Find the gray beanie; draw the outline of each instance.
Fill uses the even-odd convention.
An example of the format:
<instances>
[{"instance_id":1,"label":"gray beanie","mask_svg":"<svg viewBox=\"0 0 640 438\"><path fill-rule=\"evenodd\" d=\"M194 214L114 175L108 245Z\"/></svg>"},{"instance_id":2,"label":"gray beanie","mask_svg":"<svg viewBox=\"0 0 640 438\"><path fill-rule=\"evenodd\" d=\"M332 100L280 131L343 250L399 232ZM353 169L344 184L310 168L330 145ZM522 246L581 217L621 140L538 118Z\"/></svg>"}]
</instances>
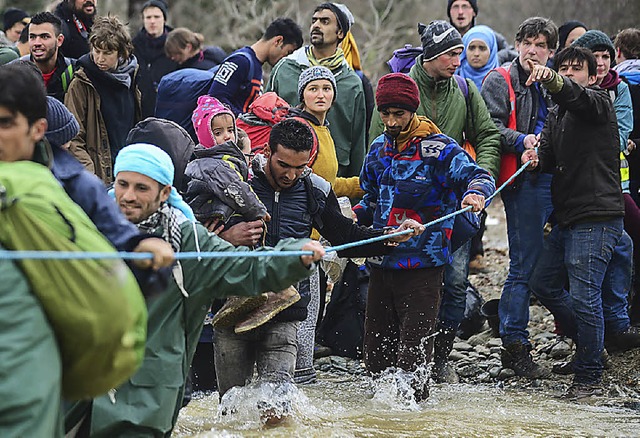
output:
<instances>
[{"instance_id":1,"label":"gray beanie","mask_svg":"<svg viewBox=\"0 0 640 438\"><path fill-rule=\"evenodd\" d=\"M423 61L430 61L451 50L458 48L463 49L464 47L460 33L449 23L443 20L434 20L427 26L418 22L418 31L420 35L423 51Z\"/></svg>"},{"instance_id":2,"label":"gray beanie","mask_svg":"<svg viewBox=\"0 0 640 438\"><path fill-rule=\"evenodd\" d=\"M74 116L60 101L48 95L47 100L47 115L46 117L48 125L45 135L50 144L55 147L61 147L73 139L79 131L79 125Z\"/></svg>"},{"instance_id":3,"label":"gray beanie","mask_svg":"<svg viewBox=\"0 0 640 438\"><path fill-rule=\"evenodd\" d=\"M303 96L304 90L309 83L316 80L325 79L330 81L332 85L334 93L334 101L337 94L337 87L335 78L332 72L327 67L321 66L314 66L304 70L303 70L299 78L298 85L298 94L300 102L303 102Z\"/></svg>"}]
</instances>

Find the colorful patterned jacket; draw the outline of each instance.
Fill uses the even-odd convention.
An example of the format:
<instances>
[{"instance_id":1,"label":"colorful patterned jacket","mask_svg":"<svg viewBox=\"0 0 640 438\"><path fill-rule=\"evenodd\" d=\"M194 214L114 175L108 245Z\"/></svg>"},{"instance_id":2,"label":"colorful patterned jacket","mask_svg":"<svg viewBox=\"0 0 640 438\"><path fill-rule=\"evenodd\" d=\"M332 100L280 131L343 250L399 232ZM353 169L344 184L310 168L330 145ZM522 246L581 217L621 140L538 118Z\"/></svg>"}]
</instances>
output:
<instances>
[{"instance_id":1,"label":"colorful patterned jacket","mask_svg":"<svg viewBox=\"0 0 640 438\"><path fill-rule=\"evenodd\" d=\"M435 134L424 137L414 137L400 153L393 139L384 133L373 141L360 177L361 186L365 192L364 198L354 209L361 225L371 225L377 229L389 226L398 226L405 218L412 218L424 224L453 212L457 209L461 200L469 193L477 193L489 197L495 190L495 182L487 171L477 165L458 145L453 139L443 134ZM415 237L395 248L389 255L379 258L370 258L369 262L384 268L395 269L418 269L440 266L451 262L450 241L454 217L428 228L421 236Z\"/></svg>"}]
</instances>

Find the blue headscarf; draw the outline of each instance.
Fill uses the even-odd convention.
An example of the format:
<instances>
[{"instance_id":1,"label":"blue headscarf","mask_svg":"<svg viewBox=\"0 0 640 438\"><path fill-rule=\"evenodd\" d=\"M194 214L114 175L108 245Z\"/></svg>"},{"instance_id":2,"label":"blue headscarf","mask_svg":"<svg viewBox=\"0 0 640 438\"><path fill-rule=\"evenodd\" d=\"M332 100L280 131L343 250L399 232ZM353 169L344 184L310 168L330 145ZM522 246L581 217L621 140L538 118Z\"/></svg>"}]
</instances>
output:
<instances>
[{"instance_id":1,"label":"blue headscarf","mask_svg":"<svg viewBox=\"0 0 640 438\"><path fill-rule=\"evenodd\" d=\"M497 43L495 35L493 31L490 27L483 25L478 25L471 28L463 37L464 50L460 58L460 66L457 72L462 77L471 79L480 91L483 79L489 71L499 66L497 50ZM488 60L484 67L477 69L472 67L468 62L466 52L469 45L474 40L481 40L489 47L490 55Z\"/></svg>"},{"instance_id":2,"label":"blue headscarf","mask_svg":"<svg viewBox=\"0 0 640 438\"><path fill-rule=\"evenodd\" d=\"M114 176L123 171L128 171L140 173L151 178L161 184L166 185L171 185L171 193L166 203L180 210L190 221L195 222L196 220L191 208L182 198L178 193L175 187L172 186L174 177L174 165L169 155L164 151L158 147L150 144L141 143L137 143L125 147L119 151L115 161L114 170ZM109 192L113 194L113 190Z\"/></svg>"}]
</instances>

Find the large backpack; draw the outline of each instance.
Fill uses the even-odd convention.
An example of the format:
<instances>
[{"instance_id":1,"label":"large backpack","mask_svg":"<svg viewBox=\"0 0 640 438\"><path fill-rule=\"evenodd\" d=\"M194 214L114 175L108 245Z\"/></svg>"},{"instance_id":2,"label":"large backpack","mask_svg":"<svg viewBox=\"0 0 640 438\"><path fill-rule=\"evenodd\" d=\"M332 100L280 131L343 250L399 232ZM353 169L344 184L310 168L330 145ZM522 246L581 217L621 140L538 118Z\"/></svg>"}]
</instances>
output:
<instances>
[{"instance_id":1,"label":"large backpack","mask_svg":"<svg viewBox=\"0 0 640 438\"><path fill-rule=\"evenodd\" d=\"M192 124L192 114L197 106L197 101L199 97L208 93L217 72L222 64L207 70L201 70L193 68L187 68L178 70L163 76L158 86L155 114L156 117L170 120L177 123L189 133L193 140L197 143L197 137ZM242 51L238 51L229 56L237 54L244 57L253 63L250 55ZM249 68L249 76L253 69ZM246 80L250 81L251 77Z\"/></svg>"},{"instance_id":2,"label":"large backpack","mask_svg":"<svg viewBox=\"0 0 640 438\"><path fill-rule=\"evenodd\" d=\"M47 315L58 341L63 367L62 383L63 395L68 400L92 398L118 386L137 370L143 359L146 336L147 315L145 302L134 276L121 259L63 260L45 260L23 259L18 264ZM23 161L14 163L0 162L0 246L12 250L95 252L115 253L116 251L85 214L66 194L47 167L33 162Z\"/></svg>"},{"instance_id":3,"label":"large backpack","mask_svg":"<svg viewBox=\"0 0 640 438\"><path fill-rule=\"evenodd\" d=\"M406 44L403 48L395 50L392 56L387 63L391 73L408 73L413 65L415 64L417 56L423 53L422 47L414 47L410 44Z\"/></svg>"},{"instance_id":4,"label":"large backpack","mask_svg":"<svg viewBox=\"0 0 640 438\"><path fill-rule=\"evenodd\" d=\"M267 92L258 97L250 104L248 112L240 115L237 120L237 127L245 131L251 141L252 153L261 153L268 143L271 129L275 124L287 118L292 118L308 124L308 121L296 115L291 110L291 106L282 98L274 92ZM309 125L314 139L309 163L309 167L314 163L317 156L319 146L317 137L313 128Z\"/></svg>"}]
</instances>

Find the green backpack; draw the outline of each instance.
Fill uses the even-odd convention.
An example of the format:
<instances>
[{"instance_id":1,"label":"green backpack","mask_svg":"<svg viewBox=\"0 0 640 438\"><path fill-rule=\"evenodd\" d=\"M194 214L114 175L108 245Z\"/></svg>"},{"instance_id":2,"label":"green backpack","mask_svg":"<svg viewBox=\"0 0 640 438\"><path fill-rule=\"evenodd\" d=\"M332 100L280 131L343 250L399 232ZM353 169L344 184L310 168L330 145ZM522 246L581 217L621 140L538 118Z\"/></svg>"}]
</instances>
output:
<instances>
[{"instance_id":1,"label":"green backpack","mask_svg":"<svg viewBox=\"0 0 640 438\"><path fill-rule=\"evenodd\" d=\"M134 276L122 260L44 260L22 259L18 264L28 279L33 292L40 300L58 340L63 366L62 384L64 397L69 400L91 398L104 393L122 383L137 370L143 360L147 322L146 304ZM70 199L48 168L33 162L23 161L14 163L0 162L0 244L10 250L115 252L114 248L99 231L78 205Z\"/></svg>"}]
</instances>

